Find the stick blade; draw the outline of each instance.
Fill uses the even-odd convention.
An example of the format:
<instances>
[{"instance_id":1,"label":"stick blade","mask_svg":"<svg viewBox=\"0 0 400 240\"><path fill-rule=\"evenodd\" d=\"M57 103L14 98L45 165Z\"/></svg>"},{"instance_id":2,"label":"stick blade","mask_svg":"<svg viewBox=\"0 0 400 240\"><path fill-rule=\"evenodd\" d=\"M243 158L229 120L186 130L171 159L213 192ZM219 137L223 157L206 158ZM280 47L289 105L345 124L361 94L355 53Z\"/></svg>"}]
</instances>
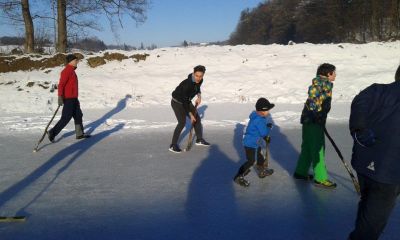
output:
<instances>
[{"instance_id":1,"label":"stick blade","mask_svg":"<svg viewBox=\"0 0 400 240\"><path fill-rule=\"evenodd\" d=\"M24 216L0 216L0 222L24 222L26 221L26 217Z\"/></svg>"}]
</instances>

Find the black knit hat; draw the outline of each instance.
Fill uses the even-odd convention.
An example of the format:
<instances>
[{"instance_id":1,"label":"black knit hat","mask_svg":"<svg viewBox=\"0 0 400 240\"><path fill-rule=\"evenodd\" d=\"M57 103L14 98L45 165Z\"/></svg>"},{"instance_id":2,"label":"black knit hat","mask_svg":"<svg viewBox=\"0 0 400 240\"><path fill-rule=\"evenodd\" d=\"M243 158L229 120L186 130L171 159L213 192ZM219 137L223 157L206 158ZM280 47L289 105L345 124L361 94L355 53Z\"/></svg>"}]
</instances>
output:
<instances>
[{"instance_id":1,"label":"black knit hat","mask_svg":"<svg viewBox=\"0 0 400 240\"><path fill-rule=\"evenodd\" d=\"M70 54L66 56L66 62L67 64L74 60L74 59L78 59L77 58L74 54Z\"/></svg>"},{"instance_id":2,"label":"black knit hat","mask_svg":"<svg viewBox=\"0 0 400 240\"><path fill-rule=\"evenodd\" d=\"M267 111L271 109L276 105L272 103L271 103L265 98L259 98L257 101L256 106L256 110L259 111Z\"/></svg>"}]
</instances>

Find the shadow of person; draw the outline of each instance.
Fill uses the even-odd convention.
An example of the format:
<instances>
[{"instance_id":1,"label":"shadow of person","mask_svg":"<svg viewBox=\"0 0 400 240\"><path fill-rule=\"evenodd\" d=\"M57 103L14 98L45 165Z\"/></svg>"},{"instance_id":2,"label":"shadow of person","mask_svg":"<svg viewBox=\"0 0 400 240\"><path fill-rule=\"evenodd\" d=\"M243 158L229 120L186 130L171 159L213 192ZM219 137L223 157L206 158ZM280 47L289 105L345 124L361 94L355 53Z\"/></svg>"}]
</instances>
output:
<instances>
[{"instance_id":1,"label":"shadow of person","mask_svg":"<svg viewBox=\"0 0 400 240\"><path fill-rule=\"evenodd\" d=\"M47 161L24 178L7 189L0 194L0 208L9 201L17 196L26 189L30 186L34 184L37 180L43 176L51 169L57 165L64 160L68 160L63 166L59 168L55 175L52 178L38 194L25 206L18 211L19 215L21 213L27 214L26 209L35 202L38 198L44 194L49 187L54 183L56 179L72 165L75 161L92 147L105 138L114 133L122 129L125 124L120 124L109 130L98 133L94 135L89 139L85 140L81 140L60 151L54 155ZM69 155L71 157L68 159Z\"/></svg>"},{"instance_id":2,"label":"shadow of person","mask_svg":"<svg viewBox=\"0 0 400 240\"><path fill-rule=\"evenodd\" d=\"M186 137L189 133L192 126L190 119L190 118L187 117L186 120L184 131L182 132L180 137L180 141L177 141L184 144L187 144L182 140L186 138ZM197 109L197 113L198 113L200 118L203 119L205 115L205 110L206 110L208 106L206 105L202 105L198 108Z\"/></svg>"},{"instance_id":3,"label":"shadow of person","mask_svg":"<svg viewBox=\"0 0 400 240\"><path fill-rule=\"evenodd\" d=\"M243 141L244 129L245 131L245 125L241 123L237 123L235 126L234 133L233 142L233 146L237 153L237 155L239 159L237 167L237 171L241 165L246 161L246 158L244 150ZM233 177L236 173L235 171L232 176Z\"/></svg>"},{"instance_id":4,"label":"shadow of person","mask_svg":"<svg viewBox=\"0 0 400 240\"><path fill-rule=\"evenodd\" d=\"M291 176L294 172L299 154L298 150L295 148L286 135L282 131L280 127L274 123L272 116L270 116L270 120L273 125L270 136L271 136L271 142L269 145L269 155L271 159L274 159L277 164L278 164Z\"/></svg>"},{"instance_id":5,"label":"shadow of person","mask_svg":"<svg viewBox=\"0 0 400 240\"><path fill-rule=\"evenodd\" d=\"M121 111L126 108L127 102L132 97L129 93L124 98L119 101L116 106L112 110L108 112L98 119L84 126L85 132L85 133L90 134L92 134L94 130L104 123L110 118ZM73 135L75 134L75 131L70 131L68 132L63 134L60 138L55 141L58 142L63 139Z\"/></svg>"},{"instance_id":6,"label":"shadow of person","mask_svg":"<svg viewBox=\"0 0 400 240\"><path fill-rule=\"evenodd\" d=\"M76 160L93 146L111 134L123 129L124 124L117 124L114 128L95 134L90 139L80 140L55 154L47 161L24 178L0 193L0 207L1 207L13 198L37 181L40 177L44 175L51 169L64 160L71 156L64 166L60 168L52 179L46 185L43 190L38 193L26 206L22 208L19 212L25 212L25 209L37 200L52 184L57 178L61 174L69 168ZM130 97L128 94L124 99L120 100L116 107L104 115L99 119L89 124L88 127L90 128L89 132L92 132L109 118L115 114L123 110L126 106L126 102Z\"/></svg>"},{"instance_id":7,"label":"shadow of person","mask_svg":"<svg viewBox=\"0 0 400 240\"><path fill-rule=\"evenodd\" d=\"M187 200L185 206L185 213L188 224L188 230L191 239L232 239L236 237L232 231L237 225L237 208L232 179L232 172L234 172L236 165L228 156L223 153L217 145L212 145L209 150L208 156L202 161L193 174L187 193Z\"/></svg>"}]
</instances>

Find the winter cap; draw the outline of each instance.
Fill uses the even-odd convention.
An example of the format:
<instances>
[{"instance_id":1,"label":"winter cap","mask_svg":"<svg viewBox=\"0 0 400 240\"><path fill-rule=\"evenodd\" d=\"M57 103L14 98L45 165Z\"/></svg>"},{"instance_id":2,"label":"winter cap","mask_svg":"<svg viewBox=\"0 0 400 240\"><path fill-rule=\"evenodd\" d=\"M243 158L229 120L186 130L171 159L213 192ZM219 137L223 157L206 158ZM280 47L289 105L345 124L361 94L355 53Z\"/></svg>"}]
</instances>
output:
<instances>
[{"instance_id":1,"label":"winter cap","mask_svg":"<svg viewBox=\"0 0 400 240\"><path fill-rule=\"evenodd\" d=\"M74 59L78 59L77 58L74 54L70 54L66 56L66 62L67 64L74 60Z\"/></svg>"},{"instance_id":2,"label":"winter cap","mask_svg":"<svg viewBox=\"0 0 400 240\"><path fill-rule=\"evenodd\" d=\"M267 111L271 109L276 105L272 103L271 103L265 98L259 98L256 103L256 110L259 111Z\"/></svg>"}]
</instances>

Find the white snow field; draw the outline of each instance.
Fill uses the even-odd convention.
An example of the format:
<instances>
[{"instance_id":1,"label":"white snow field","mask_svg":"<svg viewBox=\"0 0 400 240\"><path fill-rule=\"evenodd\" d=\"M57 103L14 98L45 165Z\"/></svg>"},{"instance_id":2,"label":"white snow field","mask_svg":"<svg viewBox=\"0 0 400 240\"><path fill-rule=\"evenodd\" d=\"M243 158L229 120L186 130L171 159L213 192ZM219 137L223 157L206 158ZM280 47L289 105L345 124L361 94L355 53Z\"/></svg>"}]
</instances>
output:
<instances>
[{"instance_id":1,"label":"white snow field","mask_svg":"<svg viewBox=\"0 0 400 240\"><path fill-rule=\"evenodd\" d=\"M44 140L37 153L31 153L56 107L56 94L37 86L44 81L57 82L61 68L56 68L47 74L41 71L0 74L0 83L15 82L8 85L0 84L0 216L25 215L28 219L22 223L0 223L0 239L228 239L345 239L354 226L358 198L348 174L326 138L326 160L330 178L339 185L335 190L318 189L306 182L294 180L292 176L301 146L301 127L299 120L303 103L307 95L307 89L319 63L328 62L337 66L337 78L334 86L332 108L326 126L349 163L351 154L352 140L348 132L348 121L351 99L362 89L375 82L388 83L394 81L394 73L400 62L400 42L357 44L299 44L291 46L267 45L178 48L166 48L149 51L150 56L147 60L136 63L132 60L114 61L93 70L83 61L77 70L80 87L80 97L86 132L93 134L91 139L75 141L72 122L57 136L55 144ZM204 127L204 135L211 147L194 146L190 152L175 154L168 151L176 120L170 105L170 93L197 64L204 64L207 68L202 89L203 102L199 109ZM266 97L276 104L270 119L274 124L270 149L270 166L276 173L260 180L253 171L247 176L251 183L250 188L241 188L231 180L245 159L241 140L247 119L258 97ZM381 240L399 239L400 211L398 205L393 212ZM181 148L186 145L188 129L184 129L181 139ZM36 82L32 88L26 88L27 82ZM124 54L144 53L137 51ZM59 113L52 125L60 118Z\"/></svg>"}]
</instances>

